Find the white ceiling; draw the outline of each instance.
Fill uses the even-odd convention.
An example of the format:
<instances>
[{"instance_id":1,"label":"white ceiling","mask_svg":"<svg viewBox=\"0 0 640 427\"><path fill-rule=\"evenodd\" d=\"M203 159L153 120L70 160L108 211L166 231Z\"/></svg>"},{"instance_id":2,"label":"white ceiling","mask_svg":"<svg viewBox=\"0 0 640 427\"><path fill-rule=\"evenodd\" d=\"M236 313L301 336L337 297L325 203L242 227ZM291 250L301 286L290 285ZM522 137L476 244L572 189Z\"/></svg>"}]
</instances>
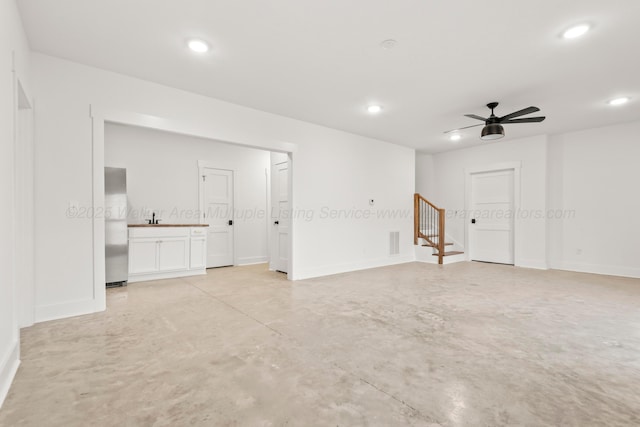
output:
<instances>
[{"instance_id":1,"label":"white ceiling","mask_svg":"<svg viewBox=\"0 0 640 427\"><path fill-rule=\"evenodd\" d=\"M193 0L171 1L145 0L18 0L28 38L36 51L263 110L435 153L478 144L481 126L464 132L460 143L451 143L442 131L478 123L462 115L468 113L487 116L486 102L500 101L497 116L535 104L548 119L543 123L507 125L505 139L595 127L640 119L640 0L539 0L535 1L481 0ZM566 27L586 21L593 25L593 30L581 39L566 41L558 36ZM202 37L212 45L212 52L197 57L184 48L189 37ZM605 104L608 99L622 95L634 97L631 103L615 109ZM373 117L365 111L370 102L384 105L383 113ZM390 38L398 41L394 49L381 49L380 42Z\"/></svg>"}]
</instances>

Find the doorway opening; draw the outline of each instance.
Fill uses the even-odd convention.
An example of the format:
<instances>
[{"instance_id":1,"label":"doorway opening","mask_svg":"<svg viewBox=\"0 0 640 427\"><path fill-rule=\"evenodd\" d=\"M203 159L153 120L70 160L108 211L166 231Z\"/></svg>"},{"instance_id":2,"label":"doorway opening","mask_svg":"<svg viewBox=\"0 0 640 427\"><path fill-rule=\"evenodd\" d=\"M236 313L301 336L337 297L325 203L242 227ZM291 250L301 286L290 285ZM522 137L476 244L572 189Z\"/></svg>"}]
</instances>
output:
<instances>
[{"instance_id":1,"label":"doorway opening","mask_svg":"<svg viewBox=\"0 0 640 427\"><path fill-rule=\"evenodd\" d=\"M218 209L232 214L216 218L227 222L213 225L212 230L219 238L212 239L214 250L202 249L208 255L202 259L211 267L227 265L244 265L271 262L271 177L270 160L273 155L285 156L290 172L295 144L270 141L263 146L234 143L216 138L216 128L193 123L179 122L119 111L103 111L92 107L93 132L93 178L94 210L99 212L104 206L104 175L100 173L106 166L127 167L127 163L112 163L112 153L105 153L105 134L113 127L126 127L156 133L150 150L140 150L138 159L140 164L157 164L157 173L142 176L132 169L128 175L128 193L138 182L146 180L148 189L155 199L143 203L133 202L129 193L129 209L141 225L144 221L143 216L154 210L156 219L160 218L163 223L203 224L213 219L199 214L206 203L214 208L226 203L225 209ZM237 155L235 163L223 154L200 155L195 159L184 159L184 146L180 144L163 145L162 136L199 140L200 144L219 145L222 150L261 153L251 169L251 174L246 173L247 168L238 162L247 156ZM106 309L104 249L105 221L97 215L93 220L94 272L94 290L95 312ZM163 201L169 193L190 199L190 209L183 209L179 202L162 205ZM293 229L290 227L283 242L283 253L291 254ZM175 172L176 167L188 170L184 186L176 185ZM293 277L292 257L288 255L285 270L289 279ZM287 200L291 202L292 180L286 179ZM246 247L264 248L256 253L247 253ZM251 204L239 194L251 194ZM249 181L252 189L245 191ZM158 154L164 149L164 155Z\"/></svg>"}]
</instances>

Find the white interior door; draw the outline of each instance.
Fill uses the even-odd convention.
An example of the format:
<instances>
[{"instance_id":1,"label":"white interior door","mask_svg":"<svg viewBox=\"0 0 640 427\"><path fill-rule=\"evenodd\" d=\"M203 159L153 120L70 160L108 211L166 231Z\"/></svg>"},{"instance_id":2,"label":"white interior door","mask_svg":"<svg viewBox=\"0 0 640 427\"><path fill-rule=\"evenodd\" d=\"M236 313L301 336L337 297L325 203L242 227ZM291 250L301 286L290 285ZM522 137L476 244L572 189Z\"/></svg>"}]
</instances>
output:
<instances>
[{"instance_id":1,"label":"white interior door","mask_svg":"<svg viewBox=\"0 0 640 427\"><path fill-rule=\"evenodd\" d=\"M271 186L272 202L272 218L274 230L272 234L273 238L271 256L271 269L283 272L288 272L290 214L289 205L289 161L278 163L272 168Z\"/></svg>"},{"instance_id":2,"label":"white interior door","mask_svg":"<svg viewBox=\"0 0 640 427\"><path fill-rule=\"evenodd\" d=\"M208 224L207 259L206 267L208 268L234 265L233 248L233 171L206 167L201 169L201 191L204 223Z\"/></svg>"},{"instance_id":3,"label":"white interior door","mask_svg":"<svg viewBox=\"0 0 640 427\"><path fill-rule=\"evenodd\" d=\"M514 170L509 170L481 173L471 175L471 218L469 238L471 260L507 264L514 264Z\"/></svg>"}]
</instances>

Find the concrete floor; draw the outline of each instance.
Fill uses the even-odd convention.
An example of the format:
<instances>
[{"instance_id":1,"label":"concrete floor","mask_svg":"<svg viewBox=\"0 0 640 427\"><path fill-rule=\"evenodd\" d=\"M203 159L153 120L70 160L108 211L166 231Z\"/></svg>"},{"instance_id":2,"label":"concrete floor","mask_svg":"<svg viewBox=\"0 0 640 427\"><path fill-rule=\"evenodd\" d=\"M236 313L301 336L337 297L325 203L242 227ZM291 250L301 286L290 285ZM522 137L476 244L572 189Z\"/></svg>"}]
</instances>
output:
<instances>
[{"instance_id":1,"label":"concrete floor","mask_svg":"<svg viewBox=\"0 0 640 427\"><path fill-rule=\"evenodd\" d=\"M211 270L206 276L141 283L108 291L108 310L104 313L45 323L23 330L22 364L0 415L1 426L286 426L390 426L409 425L432 426L606 426L640 425L640 280L553 271L537 271L489 264L465 263L444 266L413 263L292 283L281 274L268 272L264 265Z\"/></svg>"}]
</instances>

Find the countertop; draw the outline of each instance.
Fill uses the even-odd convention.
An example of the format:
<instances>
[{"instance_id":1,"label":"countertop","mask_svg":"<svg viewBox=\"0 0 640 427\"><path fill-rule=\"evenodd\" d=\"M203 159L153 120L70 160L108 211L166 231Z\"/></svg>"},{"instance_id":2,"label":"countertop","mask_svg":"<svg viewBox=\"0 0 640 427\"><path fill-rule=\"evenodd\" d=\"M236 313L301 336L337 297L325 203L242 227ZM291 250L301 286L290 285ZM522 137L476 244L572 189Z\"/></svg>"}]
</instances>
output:
<instances>
[{"instance_id":1,"label":"countertop","mask_svg":"<svg viewBox=\"0 0 640 427\"><path fill-rule=\"evenodd\" d=\"M210 225L206 224L128 224L128 227L207 227Z\"/></svg>"}]
</instances>

